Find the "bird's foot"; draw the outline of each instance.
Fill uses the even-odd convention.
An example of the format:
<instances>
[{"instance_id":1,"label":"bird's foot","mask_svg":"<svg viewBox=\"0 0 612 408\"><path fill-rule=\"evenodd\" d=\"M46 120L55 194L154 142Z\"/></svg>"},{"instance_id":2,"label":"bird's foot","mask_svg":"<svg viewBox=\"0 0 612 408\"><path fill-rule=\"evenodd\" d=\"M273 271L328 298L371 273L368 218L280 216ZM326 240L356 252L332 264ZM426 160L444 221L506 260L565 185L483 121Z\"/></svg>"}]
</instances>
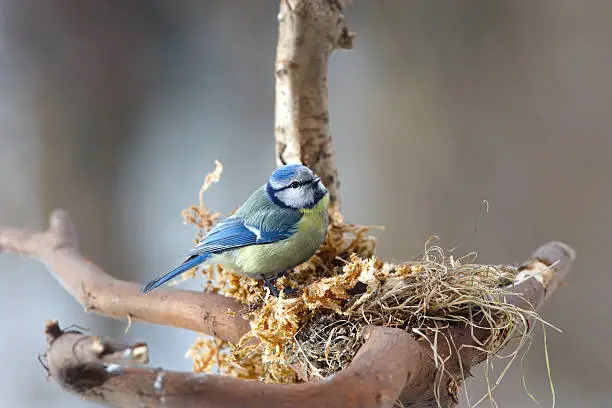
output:
<instances>
[{"instance_id":1,"label":"bird's foot","mask_svg":"<svg viewBox=\"0 0 612 408\"><path fill-rule=\"evenodd\" d=\"M270 280L266 279L265 281L264 279L264 287L268 288L269 289L271 294L275 297L279 297L281 291L274 284L275 280ZM283 288L282 291L285 295L289 295L297 293L297 289L288 287L287 288Z\"/></svg>"},{"instance_id":2,"label":"bird's foot","mask_svg":"<svg viewBox=\"0 0 612 408\"><path fill-rule=\"evenodd\" d=\"M292 295L297 293L298 291L298 289L289 287L287 287L280 290L286 295Z\"/></svg>"},{"instance_id":3,"label":"bird's foot","mask_svg":"<svg viewBox=\"0 0 612 408\"><path fill-rule=\"evenodd\" d=\"M275 297L278 297L280 293L280 292L276 287L274 284L274 281L270 280L264 280L264 287L269 289L271 294Z\"/></svg>"}]
</instances>

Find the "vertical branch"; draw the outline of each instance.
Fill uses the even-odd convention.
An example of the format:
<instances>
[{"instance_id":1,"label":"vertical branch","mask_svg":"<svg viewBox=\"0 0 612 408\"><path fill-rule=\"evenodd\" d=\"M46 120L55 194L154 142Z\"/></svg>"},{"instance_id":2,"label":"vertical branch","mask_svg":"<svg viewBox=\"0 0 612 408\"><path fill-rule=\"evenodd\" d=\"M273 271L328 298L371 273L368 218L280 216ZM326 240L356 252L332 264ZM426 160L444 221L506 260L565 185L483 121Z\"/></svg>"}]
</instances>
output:
<instances>
[{"instance_id":1,"label":"vertical branch","mask_svg":"<svg viewBox=\"0 0 612 408\"><path fill-rule=\"evenodd\" d=\"M348 30L341 12L347 0L280 0L279 29L275 67L276 86L275 101L275 131L277 163L280 165L290 163L303 163L315 171L322 179L329 191L331 204L339 207L339 178L332 148L329 124L327 77L327 68L330 55L336 49L352 49L354 35Z\"/></svg>"}]
</instances>

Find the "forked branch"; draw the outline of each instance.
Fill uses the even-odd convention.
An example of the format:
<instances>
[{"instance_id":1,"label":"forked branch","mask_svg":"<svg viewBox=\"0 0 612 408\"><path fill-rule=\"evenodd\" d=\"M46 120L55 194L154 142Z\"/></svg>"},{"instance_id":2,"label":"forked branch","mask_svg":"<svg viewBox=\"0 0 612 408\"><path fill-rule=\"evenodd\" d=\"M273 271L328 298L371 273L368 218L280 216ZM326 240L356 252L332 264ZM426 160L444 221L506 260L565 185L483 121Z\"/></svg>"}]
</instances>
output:
<instances>
[{"instance_id":1,"label":"forked branch","mask_svg":"<svg viewBox=\"0 0 612 408\"><path fill-rule=\"evenodd\" d=\"M74 226L67 213L61 210L55 210L50 217L50 226L47 231L33 232L7 228L0 228L0 250L15 252L25 254L44 262L65 288L87 311L117 319L140 321L169 326L184 328L206 334L215 335L220 338L235 343L249 330L249 323L242 318L240 312L243 306L231 299L209 292L198 293L190 291L163 289L147 294L141 293L139 284L118 280L84 258L79 251L77 235Z\"/></svg>"},{"instance_id":2,"label":"forked branch","mask_svg":"<svg viewBox=\"0 0 612 408\"><path fill-rule=\"evenodd\" d=\"M453 407L456 403L457 389L472 366L482 361L486 355L471 347L490 336L487 329L470 330L468 326L456 325L446 329L446 335L454 340L454 349L440 345L437 352L448 359L443 373L435 367L430 346L402 330L378 327L366 327L363 334L366 341L348 368L322 382L291 385L272 385L220 376L165 371L142 366L148 360L146 344L123 345L73 331L62 331L56 323L49 323L46 329L48 344L45 361L51 377L65 389L85 399L118 407L178 407L183 408L230 407L390 407L398 400L411 407ZM353 35L349 32L341 12L347 0L281 0L276 65L276 150L278 163L303 162L322 177L330 192L332 204L339 206L339 181L331 144L327 94L327 66L329 57L335 49L352 47ZM72 295L89 311L117 319L129 319L182 328L213 335L233 343L249 330L249 323L240 316L242 306L233 300L213 293L163 289L145 295L140 292L140 285L116 279L85 259L79 252L77 234L66 212L58 210L51 215L50 228L39 233L0 227L0 250L23 253L43 261ZM507 302L536 310L565 277L574 258L574 252L564 244L552 242L538 249L523 266Z\"/></svg>"},{"instance_id":3,"label":"forked branch","mask_svg":"<svg viewBox=\"0 0 612 408\"><path fill-rule=\"evenodd\" d=\"M86 399L121 407L129 407L141 404L152 407L237 407L246 405L250 407L390 407L398 397L406 406L419 407L435 406L437 398L443 408L454 406L458 388L471 368L486 357L471 347L489 336L488 330L471 331L467 326L454 326L444 333L453 338L456 349L462 350L460 363L457 353L441 344L437 351L443 357L450 357L442 374L435 367L430 347L402 330L368 326L364 335L367 340L350 367L327 381L289 386L265 384L219 376L172 372L132 365L148 362L146 345L123 346L73 331L63 333L54 322L46 328L49 344L46 354L49 373L62 387ZM86 308L116 318L124 318L128 312L136 319L223 335L230 339L237 338L249 328L245 321L226 313L228 308L238 312L239 306L223 296L167 289L155 302L139 292L139 286L133 283L118 281L81 257L76 246L76 233L65 212L57 211L51 215L51 226L48 231L35 233L9 229L0 229L0 248L30 255L43 260L53 270L59 271L58 276L67 288ZM573 250L561 243L553 242L540 247L523 265L514 289L516 295L508 298L508 302L536 308L549 296L568 273L574 258ZM205 316L200 322L196 316Z\"/></svg>"}]
</instances>

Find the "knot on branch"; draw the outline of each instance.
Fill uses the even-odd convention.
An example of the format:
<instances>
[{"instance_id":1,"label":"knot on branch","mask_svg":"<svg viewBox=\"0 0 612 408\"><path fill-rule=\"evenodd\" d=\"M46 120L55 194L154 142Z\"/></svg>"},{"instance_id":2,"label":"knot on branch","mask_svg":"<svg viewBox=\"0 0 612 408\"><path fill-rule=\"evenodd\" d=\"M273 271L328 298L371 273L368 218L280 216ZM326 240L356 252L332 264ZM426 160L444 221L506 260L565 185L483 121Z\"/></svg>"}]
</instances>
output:
<instances>
[{"instance_id":1,"label":"knot on branch","mask_svg":"<svg viewBox=\"0 0 612 408\"><path fill-rule=\"evenodd\" d=\"M148 363L148 346L144 343L136 343L132 345L127 345L109 340L104 340L97 336L87 335L70 327L65 330L61 329L57 321L51 321L46 323L45 332L47 339L47 348L43 356L43 363L51 376L64 388L72 392L82 394L93 388L100 386L114 376L121 372L123 366L127 365Z\"/></svg>"}]
</instances>

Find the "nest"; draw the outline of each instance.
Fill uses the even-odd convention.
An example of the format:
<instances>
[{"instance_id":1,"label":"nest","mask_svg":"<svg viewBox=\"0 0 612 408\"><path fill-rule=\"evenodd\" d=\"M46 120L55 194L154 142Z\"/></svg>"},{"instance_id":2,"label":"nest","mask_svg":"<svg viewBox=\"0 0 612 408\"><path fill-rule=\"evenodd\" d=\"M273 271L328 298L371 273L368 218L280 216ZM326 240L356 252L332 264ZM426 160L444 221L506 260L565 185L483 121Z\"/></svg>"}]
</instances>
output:
<instances>
[{"instance_id":1,"label":"nest","mask_svg":"<svg viewBox=\"0 0 612 408\"><path fill-rule=\"evenodd\" d=\"M190 272L191 277L201 273L206 278L205 289L234 298L245 305L244 314L250 321L251 330L235 345L207 336L199 338L188 352L194 363L194 372L213 372L274 383L291 383L324 378L347 367L363 342L361 336L362 328L368 324L405 329L420 341L429 342L439 363L445 363L436 353L435 346L429 339L444 335L444 329L459 324L473 325L476 320L492 328L489 337L478 349L492 357L514 338L519 338L517 349L510 355L515 357L529 335L528 319L540 319L537 314L505 303L504 298L517 273L515 267L476 264L474 252L458 258L431 240L426 243L424 253L412 261L400 264L386 263L374 256L375 240L369 233L372 228L346 223L337 209L330 209L329 231L323 245L313 257L276 282L279 289L289 287L300 289L297 296L270 296L259 281L235 275L216 266ZM191 207L184 212L185 221L199 227L200 235L212 226L218 216L206 209L202 200L204 192L212 182L218 181L222 168L218 161L216 170L208 175L200 194L200 205ZM442 337L439 341L453 341Z\"/></svg>"}]
</instances>

